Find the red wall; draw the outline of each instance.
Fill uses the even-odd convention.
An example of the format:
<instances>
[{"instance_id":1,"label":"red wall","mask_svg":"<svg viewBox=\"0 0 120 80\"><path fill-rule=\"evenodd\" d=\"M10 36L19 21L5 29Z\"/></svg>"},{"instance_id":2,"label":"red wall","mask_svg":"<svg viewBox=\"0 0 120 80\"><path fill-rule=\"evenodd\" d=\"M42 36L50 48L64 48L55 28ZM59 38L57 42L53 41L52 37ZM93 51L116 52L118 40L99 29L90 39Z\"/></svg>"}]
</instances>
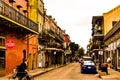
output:
<instances>
[{"instance_id":1,"label":"red wall","mask_svg":"<svg viewBox=\"0 0 120 80\"><path fill-rule=\"evenodd\" d=\"M7 48L6 51L6 69L5 67L6 74L7 74L11 73L14 68L16 68L16 66L20 64L22 62L23 56L23 50L26 49L26 42L25 44L24 40L20 40L23 38L19 39L17 39L17 38L8 34L7 33L6 41L9 39L13 40L15 44L16 45L12 48Z\"/></svg>"},{"instance_id":2,"label":"red wall","mask_svg":"<svg viewBox=\"0 0 120 80\"><path fill-rule=\"evenodd\" d=\"M27 48L26 40L24 40L21 38L18 39L16 36L13 35L18 35L19 37L19 33L17 34L12 33L14 32L10 32L6 34L6 41L9 39L14 41L15 42L15 46L12 48L11 49L7 48L6 50L6 54L5 58L6 56L6 61L4 62L6 62L5 66L5 70L6 74L10 74L15 67L16 69L16 66L20 64L22 61L23 55L23 51L24 49L27 50L26 46ZM15 2L13 2L13 6L16 10L17 8L17 6L18 4L22 6L22 8L20 8L20 12L23 13L23 10L27 10L27 2L24 0L15 0ZM9 4L9 0L5 0L3 1ZM4 27L3 25L2 27Z\"/></svg>"}]
</instances>

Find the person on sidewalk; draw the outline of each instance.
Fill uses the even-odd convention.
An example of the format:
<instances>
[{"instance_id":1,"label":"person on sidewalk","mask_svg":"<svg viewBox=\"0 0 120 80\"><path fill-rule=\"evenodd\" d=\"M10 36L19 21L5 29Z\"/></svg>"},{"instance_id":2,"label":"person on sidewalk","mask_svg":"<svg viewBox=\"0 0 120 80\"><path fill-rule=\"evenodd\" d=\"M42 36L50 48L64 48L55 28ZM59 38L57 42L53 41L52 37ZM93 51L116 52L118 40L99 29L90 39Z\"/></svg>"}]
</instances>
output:
<instances>
[{"instance_id":1,"label":"person on sidewalk","mask_svg":"<svg viewBox=\"0 0 120 80\"><path fill-rule=\"evenodd\" d=\"M107 76L108 74L108 64L106 63L102 63L101 66L101 70L102 72L106 72Z\"/></svg>"},{"instance_id":2,"label":"person on sidewalk","mask_svg":"<svg viewBox=\"0 0 120 80\"><path fill-rule=\"evenodd\" d=\"M111 58L109 56L107 59L108 69L112 68L111 67Z\"/></svg>"}]
</instances>

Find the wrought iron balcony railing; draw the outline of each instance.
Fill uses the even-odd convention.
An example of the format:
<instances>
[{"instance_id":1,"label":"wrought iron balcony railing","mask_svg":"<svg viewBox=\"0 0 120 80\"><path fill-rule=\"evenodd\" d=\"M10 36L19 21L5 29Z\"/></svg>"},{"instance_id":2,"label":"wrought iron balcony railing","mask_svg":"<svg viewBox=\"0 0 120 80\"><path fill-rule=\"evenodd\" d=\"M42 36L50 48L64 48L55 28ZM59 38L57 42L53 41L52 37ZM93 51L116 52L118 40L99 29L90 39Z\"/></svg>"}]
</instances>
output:
<instances>
[{"instance_id":1,"label":"wrought iron balcony railing","mask_svg":"<svg viewBox=\"0 0 120 80\"><path fill-rule=\"evenodd\" d=\"M29 30L32 30L37 33L38 33L38 24L37 24L28 18L24 15L22 14L11 6L10 6L6 3L4 1L0 1L0 18L4 19L3 18L5 17L8 18L8 19L16 22L23 26L25 26L23 27Z\"/></svg>"}]
</instances>

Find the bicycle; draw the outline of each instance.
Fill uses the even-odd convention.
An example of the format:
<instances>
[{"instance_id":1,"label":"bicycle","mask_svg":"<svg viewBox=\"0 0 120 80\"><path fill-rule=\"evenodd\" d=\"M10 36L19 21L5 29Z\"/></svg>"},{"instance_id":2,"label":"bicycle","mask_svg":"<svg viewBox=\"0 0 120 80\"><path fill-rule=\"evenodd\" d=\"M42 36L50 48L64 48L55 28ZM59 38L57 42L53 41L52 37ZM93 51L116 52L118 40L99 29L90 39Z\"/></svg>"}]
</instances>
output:
<instances>
[{"instance_id":1,"label":"bicycle","mask_svg":"<svg viewBox=\"0 0 120 80\"><path fill-rule=\"evenodd\" d=\"M9 78L9 80L19 80L19 75L16 74L18 74L17 69L14 69L13 73ZM19 73L23 73L24 74L25 73L24 78L23 76L22 80L34 80L34 77L28 74L27 70L26 72L19 72Z\"/></svg>"}]
</instances>

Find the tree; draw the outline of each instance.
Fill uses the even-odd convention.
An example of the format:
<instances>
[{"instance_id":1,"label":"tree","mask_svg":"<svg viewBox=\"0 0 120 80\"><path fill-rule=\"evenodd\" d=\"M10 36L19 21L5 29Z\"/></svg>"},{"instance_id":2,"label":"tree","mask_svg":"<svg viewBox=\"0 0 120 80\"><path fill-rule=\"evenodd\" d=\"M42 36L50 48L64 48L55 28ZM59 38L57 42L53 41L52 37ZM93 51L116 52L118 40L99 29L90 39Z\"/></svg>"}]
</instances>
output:
<instances>
[{"instance_id":1,"label":"tree","mask_svg":"<svg viewBox=\"0 0 120 80\"><path fill-rule=\"evenodd\" d=\"M76 42L71 42L69 46L70 46L70 49L72 52L73 57L76 50L77 51L79 47L79 45L77 44L74 43Z\"/></svg>"},{"instance_id":2,"label":"tree","mask_svg":"<svg viewBox=\"0 0 120 80\"><path fill-rule=\"evenodd\" d=\"M84 49L82 47L78 49L78 57L82 58L81 57L84 55Z\"/></svg>"}]
</instances>

